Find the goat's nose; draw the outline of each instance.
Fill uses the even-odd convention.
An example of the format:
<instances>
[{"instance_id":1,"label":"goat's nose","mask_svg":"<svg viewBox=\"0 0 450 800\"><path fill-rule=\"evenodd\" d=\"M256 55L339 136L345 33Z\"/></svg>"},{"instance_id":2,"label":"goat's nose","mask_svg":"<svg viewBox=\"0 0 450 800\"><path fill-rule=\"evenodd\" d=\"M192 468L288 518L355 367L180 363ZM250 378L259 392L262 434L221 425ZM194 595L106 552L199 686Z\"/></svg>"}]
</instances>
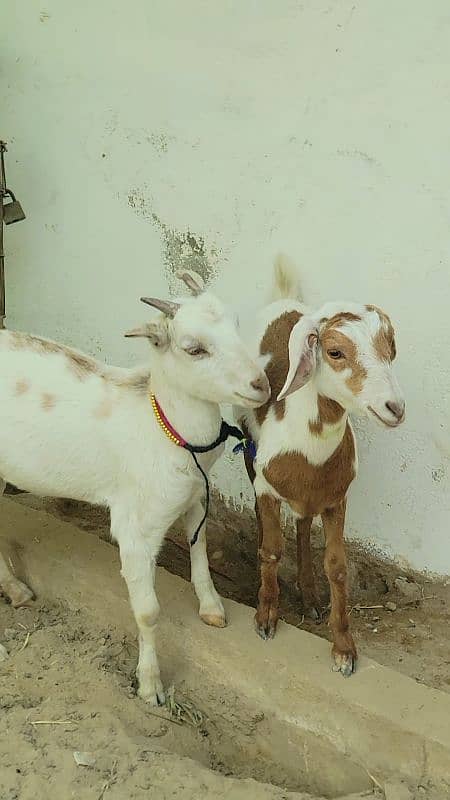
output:
<instances>
[{"instance_id":1,"label":"goat's nose","mask_svg":"<svg viewBox=\"0 0 450 800\"><path fill-rule=\"evenodd\" d=\"M256 391L264 393L268 395L270 394L270 387L269 382L265 373L262 373L259 378L252 381L250 385Z\"/></svg>"},{"instance_id":2,"label":"goat's nose","mask_svg":"<svg viewBox=\"0 0 450 800\"><path fill-rule=\"evenodd\" d=\"M385 405L388 410L395 416L398 421L400 421L403 419L405 412L405 401L399 402L386 402Z\"/></svg>"}]
</instances>

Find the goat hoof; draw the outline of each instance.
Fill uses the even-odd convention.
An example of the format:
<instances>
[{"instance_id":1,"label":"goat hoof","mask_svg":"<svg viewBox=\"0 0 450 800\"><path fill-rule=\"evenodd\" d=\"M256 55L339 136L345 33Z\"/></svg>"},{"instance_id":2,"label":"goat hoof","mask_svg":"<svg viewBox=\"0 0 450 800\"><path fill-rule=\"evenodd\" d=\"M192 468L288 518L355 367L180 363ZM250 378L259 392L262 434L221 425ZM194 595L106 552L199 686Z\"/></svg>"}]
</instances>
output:
<instances>
[{"instance_id":1,"label":"goat hoof","mask_svg":"<svg viewBox=\"0 0 450 800\"><path fill-rule=\"evenodd\" d=\"M213 614L201 614L200 617L204 623L208 625L213 627L222 628L226 627L226 620L223 615Z\"/></svg>"},{"instance_id":2,"label":"goat hoof","mask_svg":"<svg viewBox=\"0 0 450 800\"><path fill-rule=\"evenodd\" d=\"M318 624L322 623L322 612L318 606L313 605L305 609L306 616Z\"/></svg>"},{"instance_id":3,"label":"goat hoof","mask_svg":"<svg viewBox=\"0 0 450 800\"><path fill-rule=\"evenodd\" d=\"M255 616L254 625L255 623L255 629L260 638L266 641L274 638L276 630L276 621L270 621L266 623L260 623L260 622L257 616Z\"/></svg>"},{"instance_id":4,"label":"goat hoof","mask_svg":"<svg viewBox=\"0 0 450 800\"><path fill-rule=\"evenodd\" d=\"M334 660L333 671L341 673L345 677L349 677L355 672L356 666L356 657L351 654L344 654L334 653Z\"/></svg>"},{"instance_id":5,"label":"goat hoof","mask_svg":"<svg viewBox=\"0 0 450 800\"><path fill-rule=\"evenodd\" d=\"M137 692L138 696L150 706L165 706L165 693L161 681L158 679L151 684L153 685L144 686L140 685Z\"/></svg>"},{"instance_id":6,"label":"goat hoof","mask_svg":"<svg viewBox=\"0 0 450 800\"><path fill-rule=\"evenodd\" d=\"M35 599L35 595L30 588L20 581L16 580L13 586L8 586L7 593L11 601L11 605L15 608L17 608L28 605L31 601Z\"/></svg>"}]
</instances>

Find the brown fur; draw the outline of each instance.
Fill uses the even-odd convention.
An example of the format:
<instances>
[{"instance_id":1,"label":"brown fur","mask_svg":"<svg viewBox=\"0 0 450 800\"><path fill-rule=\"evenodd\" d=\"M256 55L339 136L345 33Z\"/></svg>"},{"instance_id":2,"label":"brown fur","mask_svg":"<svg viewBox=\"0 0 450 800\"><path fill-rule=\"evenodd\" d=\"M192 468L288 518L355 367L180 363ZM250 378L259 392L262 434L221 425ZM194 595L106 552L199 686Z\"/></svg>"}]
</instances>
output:
<instances>
[{"instance_id":1,"label":"brown fur","mask_svg":"<svg viewBox=\"0 0 450 800\"><path fill-rule=\"evenodd\" d=\"M396 356L396 348L394 328L388 315L379 308L372 305L366 305L367 311L373 311L377 313L380 319L380 328L373 338L373 345L378 357L384 361L393 361Z\"/></svg>"},{"instance_id":2,"label":"brown fur","mask_svg":"<svg viewBox=\"0 0 450 800\"><path fill-rule=\"evenodd\" d=\"M301 452L281 454L273 458L262 472L266 480L300 518L297 525L298 584L302 591L305 610L318 617L318 604L312 565L310 546L310 535L311 523L314 516L321 514L326 538L325 569L330 584L331 600L330 625L333 637L333 654L336 665L345 674L350 674L357 656L354 642L350 633L347 611L347 569L344 542L344 531L346 496L349 487L355 476L355 444L350 426L347 422L343 439L332 455L323 465L317 466L310 464ZM261 579L255 623L259 633L264 639L274 635L278 617L278 566L282 550L282 537L280 523L280 501L269 495L257 496L256 505L259 535L260 575ZM254 475L253 466L246 462L249 475ZM333 407L333 413L337 415L337 409Z\"/></svg>"},{"instance_id":3,"label":"brown fur","mask_svg":"<svg viewBox=\"0 0 450 800\"><path fill-rule=\"evenodd\" d=\"M64 356L71 371L79 380L84 380L91 375L96 375L108 382L116 385L133 389L140 393L145 393L148 389L148 385L150 377L150 370L146 368L123 373L105 370L95 359L66 346L34 336L19 332L12 332L9 341L10 349L17 350L26 349L41 353L58 354ZM16 393L20 393L17 388L19 381L16 386Z\"/></svg>"},{"instance_id":4,"label":"brown fur","mask_svg":"<svg viewBox=\"0 0 450 800\"><path fill-rule=\"evenodd\" d=\"M332 327L337 328L349 321L353 321L356 322L361 321L361 316L355 314L351 312L347 312L343 311L336 314L330 318L322 318L321 322L327 322L327 328Z\"/></svg>"},{"instance_id":5,"label":"brown fur","mask_svg":"<svg viewBox=\"0 0 450 800\"><path fill-rule=\"evenodd\" d=\"M54 395L46 392L41 394L41 406L44 411L50 411L54 408L56 403L56 399Z\"/></svg>"},{"instance_id":6,"label":"brown fur","mask_svg":"<svg viewBox=\"0 0 450 800\"><path fill-rule=\"evenodd\" d=\"M127 374L112 378L108 376L108 380L116 385L116 386L134 389L136 392L145 394L149 392L150 370L147 368L143 368L138 370L134 370Z\"/></svg>"},{"instance_id":7,"label":"brown fur","mask_svg":"<svg viewBox=\"0 0 450 800\"><path fill-rule=\"evenodd\" d=\"M30 388L30 384L28 380L24 379L20 379L16 381L15 390L15 392L16 396L20 396L26 393Z\"/></svg>"},{"instance_id":8,"label":"brown fur","mask_svg":"<svg viewBox=\"0 0 450 800\"><path fill-rule=\"evenodd\" d=\"M351 391L356 395L362 391L367 372L363 365L359 362L357 348L354 342L346 335L328 323L321 335L321 341L323 357L334 371L340 371L351 368L351 373L346 382ZM327 353L328 350L341 350L345 355L345 359L332 359Z\"/></svg>"},{"instance_id":9,"label":"brown fur","mask_svg":"<svg viewBox=\"0 0 450 800\"><path fill-rule=\"evenodd\" d=\"M345 410L335 401L318 394L318 415L316 419L309 421L309 428L311 432L316 435L320 435L323 431L324 424L336 424L341 420Z\"/></svg>"},{"instance_id":10,"label":"brown fur","mask_svg":"<svg viewBox=\"0 0 450 800\"><path fill-rule=\"evenodd\" d=\"M320 605L315 585L311 549L311 543L310 538L313 518L310 516L303 519L297 519L296 523L297 535L297 589L301 591L304 611L317 620L320 616L319 609Z\"/></svg>"},{"instance_id":11,"label":"brown fur","mask_svg":"<svg viewBox=\"0 0 450 800\"><path fill-rule=\"evenodd\" d=\"M355 476L354 462L355 458L355 448L353 435L349 423L347 423L343 439L332 455L323 465L317 466L310 464L302 453L296 452L281 454L272 459L263 471L264 477L280 496L287 501L294 511L302 517L319 515L328 509L336 507L345 496L350 485Z\"/></svg>"},{"instance_id":12,"label":"brown fur","mask_svg":"<svg viewBox=\"0 0 450 800\"><path fill-rule=\"evenodd\" d=\"M66 346L34 336L19 332L15 332L11 335L10 342L11 349L17 350L26 349L41 353L61 354L66 357L69 366L76 376L81 379L90 374L100 373L99 366L94 359L79 353Z\"/></svg>"},{"instance_id":13,"label":"brown fur","mask_svg":"<svg viewBox=\"0 0 450 800\"><path fill-rule=\"evenodd\" d=\"M93 414L96 419L105 419L111 416L112 410L112 402L111 398L106 394L94 410Z\"/></svg>"},{"instance_id":14,"label":"brown fur","mask_svg":"<svg viewBox=\"0 0 450 800\"><path fill-rule=\"evenodd\" d=\"M101 373L99 366L95 360L89 357L72 350L64 347L60 349L67 358L69 367L76 377L83 380L93 374L99 374L104 377Z\"/></svg>"},{"instance_id":15,"label":"brown fur","mask_svg":"<svg viewBox=\"0 0 450 800\"><path fill-rule=\"evenodd\" d=\"M255 618L255 624L259 633L265 638L273 637L278 619L278 600L279 596L278 575L278 568L282 553L283 540L280 525L280 501L268 494L258 497L258 520L260 528L264 533L258 552L259 558L261 581L258 606Z\"/></svg>"},{"instance_id":16,"label":"brown fur","mask_svg":"<svg viewBox=\"0 0 450 800\"><path fill-rule=\"evenodd\" d=\"M19 332L12 332L9 340L10 348L14 350L27 349L37 352L45 353L48 352L55 353L60 351L61 347L54 342L48 341L39 337Z\"/></svg>"},{"instance_id":17,"label":"brown fur","mask_svg":"<svg viewBox=\"0 0 450 800\"><path fill-rule=\"evenodd\" d=\"M259 424L263 423L271 406L273 406L277 419L283 419L285 411L285 400L277 401L277 397L284 385L289 369L289 358L288 347L289 339L292 329L302 316L298 310L284 313L273 321L267 328L261 341L260 350L261 355L272 355L265 370L271 389L271 396L268 402L256 411L256 417Z\"/></svg>"}]
</instances>

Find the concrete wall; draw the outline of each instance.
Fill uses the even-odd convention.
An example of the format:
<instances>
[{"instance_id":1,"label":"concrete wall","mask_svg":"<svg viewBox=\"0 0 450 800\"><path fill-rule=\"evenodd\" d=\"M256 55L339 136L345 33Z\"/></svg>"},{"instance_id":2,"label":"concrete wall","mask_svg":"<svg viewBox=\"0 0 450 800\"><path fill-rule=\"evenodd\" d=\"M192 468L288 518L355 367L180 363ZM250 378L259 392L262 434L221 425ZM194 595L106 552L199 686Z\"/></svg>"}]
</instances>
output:
<instances>
[{"instance_id":1,"label":"concrete wall","mask_svg":"<svg viewBox=\"0 0 450 800\"><path fill-rule=\"evenodd\" d=\"M143 293L165 293L174 286L173 272L182 262L200 267L216 291L245 314L263 299L274 254L281 248L302 265L305 298L312 303L343 297L381 305L393 316L398 330L398 373L408 398L408 419L401 431L387 432L359 422L361 474L350 499L349 533L421 568L450 573L449 500L449 424L450 373L448 344L450 180L448 158L450 115L449 73L450 13L447 0L358 3L352 0L336 2L225 2L148 0L80 2L30 0L26 3L8 3L2 13L2 71L1 136L10 142L9 180L27 211L27 222L6 229L8 325L55 337L122 365L144 358L144 346L122 339L122 331L146 316L137 299ZM251 498L240 464L227 459L217 472L220 489L238 502Z\"/></svg>"}]
</instances>

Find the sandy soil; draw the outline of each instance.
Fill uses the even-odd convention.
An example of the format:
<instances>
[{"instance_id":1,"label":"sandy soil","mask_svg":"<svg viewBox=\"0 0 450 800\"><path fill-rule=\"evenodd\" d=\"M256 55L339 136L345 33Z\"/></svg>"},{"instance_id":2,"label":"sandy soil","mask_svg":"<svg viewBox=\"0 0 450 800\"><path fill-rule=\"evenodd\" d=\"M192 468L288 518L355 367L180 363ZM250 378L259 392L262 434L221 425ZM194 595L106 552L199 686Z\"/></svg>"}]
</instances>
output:
<instances>
[{"instance_id":1,"label":"sandy soil","mask_svg":"<svg viewBox=\"0 0 450 800\"><path fill-rule=\"evenodd\" d=\"M86 614L70 611L62 605L47 606L37 603L32 608L15 610L5 605L1 606L2 638L10 655L0 668L2 730L0 754L0 800L116 800L134 800L146 798L231 798L253 800L309 797L246 779L245 762L236 757L237 748L245 755L254 777L261 781L281 777L271 773L270 765L251 759L253 735L261 720L247 716L243 708L240 719L228 712L224 699L220 713L185 705L191 699L181 693L174 698L181 704L183 720L190 712L194 721L179 722L164 709L150 709L134 695L133 677L136 661L136 642L118 637L113 627L100 630ZM82 753L94 762L91 766L75 764L74 753ZM234 775L244 779L238 780L223 777Z\"/></svg>"},{"instance_id":2,"label":"sandy soil","mask_svg":"<svg viewBox=\"0 0 450 800\"><path fill-rule=\"evenodd\" d=\"M432 581L417 573L405 571L366 552L351 542L347 543L350 579L352 628L359 651L379 662L428 685L450 693L450 580ZM228 510L216 495L211 508L211 520L208 526L208 546L212 573L216 587L222 596L254 606L257 592L256 573L256 534L253 513ZM323 604L323 621L319 624L304 618L301 599L295 587L296 571L295 540L287 533L284 559L280 572L281 594L280 599L281 617L290 623L325 638L329 638L327 620L328 586L323 569L323 537L318 527L314 534L313 547L315 572ZM104 538L109 540L109 521L104 510L69 501L45 501L23 494L15 497L21 503L46 510ZM158 562L170 571L189 580L189 549L183 536L175 527L169 534ZM385 607L388 603L395 603L395 612Z\"/></svg>"},{"instance_id":3,"label":"sandy soil","mask_svg":"<svg viewBox=\"0 0 450 800\"><path fill-rule=\"evenodd\" d=\"M300 787L285 786L276 765L261 757L256 746L258 726L265 722L224 696L217 709L217 699L199 710L183 686L177 688L176 699L185 713L182 722L164 709L151 710L135 696L133 679L137 653L135 640L122 637L113 627L99 628L94 619L60 605L43 605L37 601L32 607L15 611L4 603L0 604L1 638L10 655L0 666L0 681L2 722L0 756L0 800L67 800L142 800L146 798L226 798L232 800L306 800L310 795L289 791ZM425 683L450 691L448 631L450 588L446 583L428 583L415 574L407 575L350 546L353 626L360 651ZM251 515L225 513L221 504L216 502L209 530L210 556L216 586L223 595L253 605L255 596L255 553L254 524ZM51 503L26 495L17 495L16 500L25 505L45 509L107 539L108 521L104 511L68 502ZM294 543L288 538L282 576L282 616L289 622L328 638L327 622L316 625L303 619L301 601L294 588ZM161 565L184 577L189 577L188 548L176 529L171 531L160 558ZM315 562L326 617L327 596L322 567L323 548L319 532L314 541ZM418 584L418 599L408 599L393 582L400 576ZM74 752L87 753L94 763L90 766L76 765ZM385 609L388 602L396 604L396 611ZM417 797L432 797L418 792Z\"/></svg>"}]
</instances>

